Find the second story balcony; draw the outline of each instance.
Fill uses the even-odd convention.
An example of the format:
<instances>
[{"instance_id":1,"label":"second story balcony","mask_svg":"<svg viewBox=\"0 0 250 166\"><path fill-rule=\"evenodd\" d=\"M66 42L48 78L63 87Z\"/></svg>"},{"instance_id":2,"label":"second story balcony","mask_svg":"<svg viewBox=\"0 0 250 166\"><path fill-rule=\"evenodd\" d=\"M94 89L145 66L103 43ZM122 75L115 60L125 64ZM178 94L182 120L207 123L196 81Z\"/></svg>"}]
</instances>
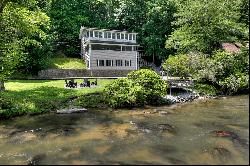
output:
<instances>
[{"instance_id":1,"label":"second story balcony","mask_svg":"<svg viewBox=\"0 0 250 166\"><path fill-rule=\"evenodd\" d=\"M130 33L126 31L112 30L101 29L91 28L81 27L79 38L81 39L84 38L85 40L94 41L108 41L124 43L134 43L135 45L136 41L137 33Z\"/></svg>"}]
</instances>

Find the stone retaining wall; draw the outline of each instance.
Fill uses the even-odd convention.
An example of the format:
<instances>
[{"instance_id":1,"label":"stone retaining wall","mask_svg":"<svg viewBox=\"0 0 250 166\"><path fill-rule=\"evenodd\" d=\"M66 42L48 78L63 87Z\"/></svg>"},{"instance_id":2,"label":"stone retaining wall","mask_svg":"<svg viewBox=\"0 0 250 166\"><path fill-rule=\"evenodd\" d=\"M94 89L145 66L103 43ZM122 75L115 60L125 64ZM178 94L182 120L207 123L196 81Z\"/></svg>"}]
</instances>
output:
<instances>
[{"instance_id":1,"label":"stone retaining wall","mask_svg":"<svg viewBox=\"0 0 250 166\"><path fill-rule=\"evenodd\" d=\"M38 78L41 79L53 79L71 77L126 77L127 75L131 70L90 70L72 69L49 69L45 70L42 70L38 72Z\"/></svg>"}]
</instances>

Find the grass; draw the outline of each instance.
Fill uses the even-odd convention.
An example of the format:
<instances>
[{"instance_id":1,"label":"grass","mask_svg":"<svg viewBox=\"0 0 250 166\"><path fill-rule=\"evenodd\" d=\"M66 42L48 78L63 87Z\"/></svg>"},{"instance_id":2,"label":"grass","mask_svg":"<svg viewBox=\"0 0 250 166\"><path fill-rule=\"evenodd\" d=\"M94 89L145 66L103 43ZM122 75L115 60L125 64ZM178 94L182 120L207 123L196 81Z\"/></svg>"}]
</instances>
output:
<instances>
[{"instance_id":1,"label":"grass","mask_svg":"<svg viewBox=\"0 0 250 166\"><path fill-rule=\"evenodd\" d=\"M69 101L76 98L89 94L102 92L105 86L113 80L105 79L99 79L97 87L88 88L88 87L80 89L65 89L64 86L65 83L64 80L14 80L5 82L6 91L0 93L0 119L3 119L26 114L37 114L51 111L62 108L69 107L70 105ZM84 80L75 80L79 83ZM90 79L90 81L94 81L94 79Z\"/></svg>"},{"instance_id":2,"label":"grass","mask_svg":"<svg viewBox=\"0 0 250 166\"><path fill-rule=\"evenodd\" d=\"M74 58L51 58L49 64L49 68L52 69L86 69L86 65L84 61L82 59Z\"/></svg>"}]
</instances>

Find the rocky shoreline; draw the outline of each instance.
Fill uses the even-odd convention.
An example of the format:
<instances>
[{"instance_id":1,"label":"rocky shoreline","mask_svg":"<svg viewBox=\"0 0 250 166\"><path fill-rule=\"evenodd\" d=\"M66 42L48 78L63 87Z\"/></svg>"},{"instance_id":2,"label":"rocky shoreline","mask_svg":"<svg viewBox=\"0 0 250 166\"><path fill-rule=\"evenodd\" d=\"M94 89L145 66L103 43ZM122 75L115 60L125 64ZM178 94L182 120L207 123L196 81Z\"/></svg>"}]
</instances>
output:
<instances>
[{"instance_id":1,"label":"rocky shoreline","mask_svg":"<svg viewBox=\"0 0 250 166\"><path fill-rule=\"evenodd\" d=\"M188 102L196 100L205 99L211 99L218 98L218 96L212 95L201 95L195 92L185 92L187 93L182 93L175 96L171 95L167 95L163 97L164 99L169 100L171 104L180 103Z\"/></svg>"}]
</instances>

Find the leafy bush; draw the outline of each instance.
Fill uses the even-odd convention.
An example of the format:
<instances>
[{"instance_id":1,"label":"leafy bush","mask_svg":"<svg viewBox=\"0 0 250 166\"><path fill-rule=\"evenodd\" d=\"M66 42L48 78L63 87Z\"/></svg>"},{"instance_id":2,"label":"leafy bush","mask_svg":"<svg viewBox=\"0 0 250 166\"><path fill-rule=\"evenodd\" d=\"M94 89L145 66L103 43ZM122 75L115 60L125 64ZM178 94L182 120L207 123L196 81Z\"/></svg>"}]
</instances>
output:
<instances>
[{"instance_id":1,"label":"leafy bush","mask_svg":"<svg viewBox=\"0 0 250 166\"><path fill-rule=\"evenodd\" d=\"M146 97L147 102L151 102L151 98L152 99L156 96L162 96L166 94L167 90L167 86L166 82L162 80L160 76L155 72L153 70L145 69L141 69L139 70L133 71L128 74L128 79L132 80L134 85L138 86L142 86L144 90L143 92L145 97Z\"/></svg>"},{"instance_id":2,"label":"leafy bush","mask_svg":"<svg viewBox=\"0 0 250 166\"><path fill-rule=\"evenodd\" d=\"M170 55L169 57L163 65L163 67L169 74L173 76L186 77L190 76L189 59L188 55L184 54L179 54L181 55L172 56Z\"/></svg>"},{"instance_id":3,"label":"leafy bush","mask_svg":"<svg viewBox=\"0 0 250 166\"><path fill-rule=\"evenodd\" d=\"M249 75L238 74L234 75L231 75L218 83L222 86L224 92L228 94L233 94L241 90L248 89L249 89Z\"/></svg>"},{"instance_id":4,"label":"leafy bush","mask_svg":"<svg viewBox=\"0 0 250 166\"><path fill-rule=\"evenodd\" d=\"M160 97L166 94L167 90L167 85L156 72L153 71L148 69L141 69L139 70L130 72L128 75L128 78L124 78L115 80L115 81L106 87L104 92L105 92L106 99L109 105L114 108L129 107L137 106L141 106L145 104L152 104L159 100Z\"/></svg>"},{"instance_id":5,"label":"leafy bush","mask_svg":"<svg viewBox=\"0 0 250 166\"><path fill-rule=\"evenodd\" d=\"M121 78L116 80L106 87L104 91L105 92L106 100L109 105L114 108L129 107L131 107L135 105L137 100L137 94L140 94L140 91L143 89L139 86L137 86L133 87L133 82L130 80L126 78Z\"/></svg>"},{"instance_id":6,"label":"leafy bush","mask_svg":"<svg viewBox=\"0 0 250 166\"><path fill-rule=\"evenodd\" d=\"M195 91L202 95L216 95L218 92L218 90L212 85L207 84L203 83L195 83L195 86L194 87Z\"/></svg>"},{"instance_id":7,"label":"leafy bush","mask_svg":"<svg viewBox=\"0 0 250 166\"><path fill-rule=\"evenodd\" d=\"M105 99L103 94L101 93L89 93L91 94L86 94L82 96L81 96L74 101L74 105L86 108L101 108L106 107L105 103Z\"/></svg>"},{"instance_id":8,"label":"leafy bush","mask_svg":"<svg viewBox=\"0 0 250 166\"><path fill-rule=\"evenodd\" d=\"M12 101L8 100L4 98L0 97L0 109L10 109L11 108L13 104Z\"/></svg>"}]
</instances>

